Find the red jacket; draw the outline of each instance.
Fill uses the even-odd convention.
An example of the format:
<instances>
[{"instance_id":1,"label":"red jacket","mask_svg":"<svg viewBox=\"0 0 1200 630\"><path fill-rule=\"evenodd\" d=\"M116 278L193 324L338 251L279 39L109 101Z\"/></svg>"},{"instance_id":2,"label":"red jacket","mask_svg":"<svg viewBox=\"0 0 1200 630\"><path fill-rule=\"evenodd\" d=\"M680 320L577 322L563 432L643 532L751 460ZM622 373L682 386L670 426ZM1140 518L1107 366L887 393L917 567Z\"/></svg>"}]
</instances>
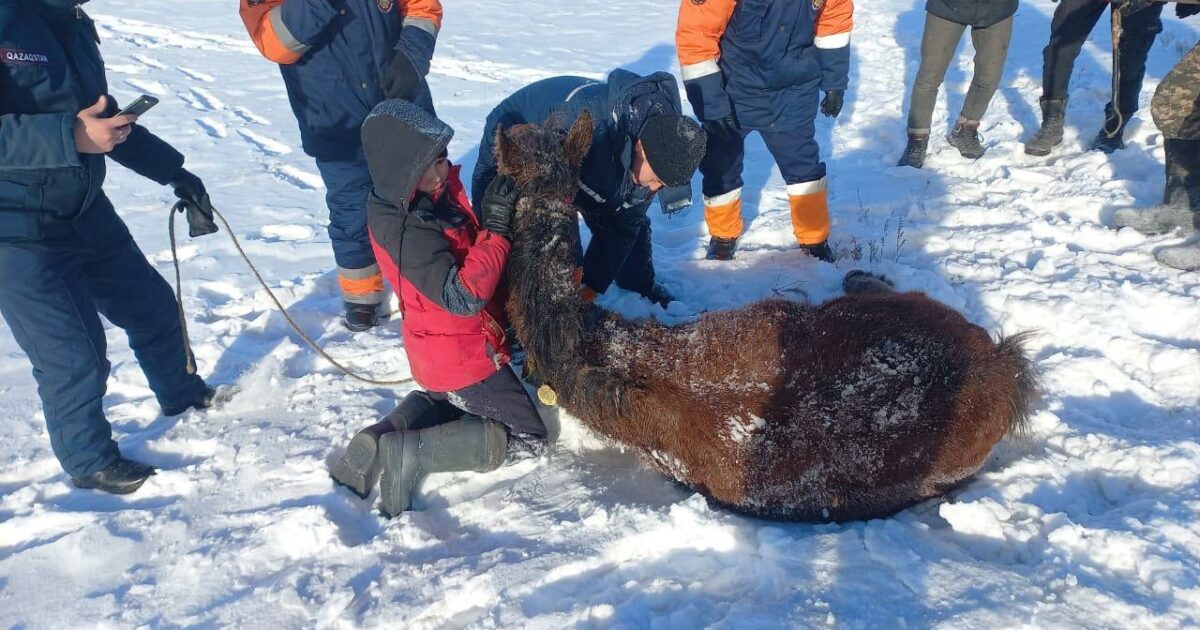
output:
<instances>
[{"instance_id":1,"label":"red jacket","mask_svg":"<svg viewBox=\"0 0 1200 630\"><path fill-rule=\"evenodd\" d=\"M470 204L459 177L460 166L452 166L445 187L436 200L419 194L409 208L402 210L373 195L369 204L369 227L372 245L383 275L400 297L403 337L412 375L423 388L440 393L461 389L484 380L509 361L505 332L503 274L510 248L509 240L482 227Z\"/></svg>"}]
</instances>

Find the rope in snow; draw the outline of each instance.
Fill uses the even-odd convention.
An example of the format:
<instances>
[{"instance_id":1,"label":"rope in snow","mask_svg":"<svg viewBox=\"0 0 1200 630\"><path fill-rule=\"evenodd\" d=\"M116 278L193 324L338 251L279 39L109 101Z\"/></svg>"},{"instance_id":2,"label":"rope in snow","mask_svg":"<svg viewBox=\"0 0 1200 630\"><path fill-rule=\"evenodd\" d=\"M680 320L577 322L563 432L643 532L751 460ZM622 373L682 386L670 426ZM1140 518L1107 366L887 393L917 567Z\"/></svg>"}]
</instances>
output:
<instances>
[{"instance_id":1,"label":"rope in snow","mask_svg":"<svg viewBox=\"0 0 1200 630\"><path fill-rule=\"evenodd\" d=\"M389 386L412 383L414 379L410 377L396 380L378 380L361 375L348 368L330 355L302 330L266 282L257 268L245 252L230 225L221 212L213 207L213 212L223 225L236 250L283 317L300 338L318 354L345 375L368 384ZM196 373L196 366L188 332L186 318L183 306L180 267L177 251L175 224L175 217L183 208L182 202L178 202L171 208L168 228L172 258L175 272L176 297L181 327L188 364L187 368L190 375Z\"/></svg>"}]
</instances>

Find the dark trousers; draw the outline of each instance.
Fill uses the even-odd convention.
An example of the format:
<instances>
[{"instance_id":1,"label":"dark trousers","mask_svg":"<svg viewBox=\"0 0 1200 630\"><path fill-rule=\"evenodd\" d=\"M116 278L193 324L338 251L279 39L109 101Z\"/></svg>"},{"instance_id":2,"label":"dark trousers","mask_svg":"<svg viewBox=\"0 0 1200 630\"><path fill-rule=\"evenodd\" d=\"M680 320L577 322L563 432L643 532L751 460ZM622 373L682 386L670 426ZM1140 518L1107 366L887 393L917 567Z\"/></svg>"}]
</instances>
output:
<instances>
[{"instance_id":1,"label":"dark trousers","mask_svg":"<svg viewBox=\"0 0 1200 630\"><path fill-rule=\"evenodd\" d=\"M350 270L362 269L376 264L367 231L367 214L366 203L372 187L371 178L365 158L361 149L355 159L341 161L317 160L316 164L327 189L326 199L329 215L328 232L338 267Z\"/></svg>"},{"instance_id":2,"label":"dark trousers","mask_svg":"<svg viewBox=\"0 0 1200 630\"><path fill-rule=\"evenodd\" d=\"M1067 98L1073 66L1085 41L1110 3L1096 0L1061 0L1053 14L1049 44L1044 48L1043 83L1043 98L1049 100L1063 100ZM1126 120L1136 112L1149 51L1157 35L1162 29L1160 17L1165 3L1154 3L1149 7L1124 18L1119 44L1120 58L1119 109ZM1106 113L1112 118L1113 106L1111 102L1106 105Z\"/></svg>"},{"instance_id":3,"label":"dark trousers","mask_svg":"<svg viewBox=\"0 0 1200 630\"><path fill-rule=\"evenodd\" d=\"M817 181L826 175L826 165L820 161L819 148L815 138L815 126L813 117L806 117L807 123L799 128L779 131L759 131L787 185ZM751 130L741 129L740 135L733 137L722 137L714 134L709 136L706 152L699 165L702 176L702 192L707 197L715 197L741 188L745 149L745 139Z\"/></svg>"},{"instance_id":4,"label":"dark trousers","mask_svg":"<svg viewBox=\"0 0 1200 630\"><path fill-rule=\"evenodd\" d=\"M911 94L907 132L917 134L929 134L937 95L967 26L947 20L927 12L922 40L920 65ZM1011 16L986 28L971 28L971 39L975 50L973 75L959 119L978 121L982 118L999 84L1007 56L1012 33L1013 20Z\"/></svg>"},{"instance_id":5,"label":"dark trousers","mask_svg":"<svg viewBox=\"0 0 1200 630\"><path fill-rule=\"evenodd\" d=\"M106 355L106 338L99 314L126 332L130 345L161 407L182 407L198 397L206 386L200 377L188 374L176 300L169 285L148 263L106 197L102 196L75 220L48 223L43 241L0 244L0 267L5 273L0 285L0 313L33 366L53 451L67 473L76 476L89 474L114 462L119 454L101 405L110 368Z\"/></svg>"},{"instance_id":6,"label":"dark trousers","mask_svg":"<svg viewBox=\"0 0 1200 630\"><path fill-rule=\"evenodd\" d=\"M598 293L604 293L614 281L619 287L650 297L655 283L655 274L652 258L651 227L647 213L648 203L639 206L601 215L582 214L592 236L583 258L583 283Z\"/></svg>"},{"instance_id":7,"label":"dark trousers","mask_svg":"<svg viewBox=\"0 0 1200 630\"><path fill-rule=\"evenodd\" d=\"M535 406L518 377L510 367L504 366L480 383L447 393L428 392L433 400L446 401L465 412L497 421L506 426L512 434L535 437L541 439L546 437L547 430Z\"/></svg>"}]
</instances>

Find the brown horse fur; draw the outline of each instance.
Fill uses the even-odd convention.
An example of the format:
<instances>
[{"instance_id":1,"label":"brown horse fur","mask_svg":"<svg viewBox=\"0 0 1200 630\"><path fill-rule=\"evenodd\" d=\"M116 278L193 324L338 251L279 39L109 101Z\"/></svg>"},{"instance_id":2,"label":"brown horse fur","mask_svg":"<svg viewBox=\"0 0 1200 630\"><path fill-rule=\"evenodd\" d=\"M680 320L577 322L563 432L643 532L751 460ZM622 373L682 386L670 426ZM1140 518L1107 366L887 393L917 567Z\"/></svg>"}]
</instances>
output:
<instances>
[{"instance_id":1,"label":"brown horse fur","mask_svg":"<svg viewBox=\"0 0 1200 630\"><path fill-rule=\"evenodd\" d=\"M992 448L1006 434L1023 431L1038 389L1035 371L1023 352L1021 334L994 343L986 332L951 309L918 292L862 291L816 306L777 299L764 300L736 310L704 314L694 323L669 327L653 321L631 321L579 299L573 273L578 242L577 211L569 202L576 191L578 168L589 147L592 119L586 111L564 137L555 121L497 131L497 156L501 172L515 177L518 189L514 244L509 263L509 315L536 374L557 393L559 404L592 430L636 450L662 471L707 496L712 503L759 517L809 521L841 521L884 516L948 491L978 471Z\"/></svg>"}]
</instances>

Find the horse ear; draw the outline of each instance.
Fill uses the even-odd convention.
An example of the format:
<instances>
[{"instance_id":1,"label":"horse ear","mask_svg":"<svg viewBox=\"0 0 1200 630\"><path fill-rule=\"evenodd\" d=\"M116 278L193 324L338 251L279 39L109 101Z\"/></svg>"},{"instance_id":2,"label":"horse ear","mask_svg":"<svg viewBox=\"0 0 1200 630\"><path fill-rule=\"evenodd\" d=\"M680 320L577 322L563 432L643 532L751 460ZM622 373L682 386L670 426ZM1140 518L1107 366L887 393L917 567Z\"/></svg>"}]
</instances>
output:
<instances>
[{"instance_id":1,"label":"horse ear","mask_svg":"<svg viewBox=\"0 0 1200 630\"><path fill-rule=\"evenodd\" d=\"M571 127L564 143L564 152L569 163L573 169L578 169L590 149L592 137L593 118L589 110L585 109L577 118Z\"/></svg>"},{"instance_id":2,"label":"horse ear","mask_svg":"<svg viewBox=\"0 0 1200 630\"><path fill-rule=\"evenodd\" d=\"M515 157L513 144L506 134L503 126L498 124L496 128L494 147L493 151L499 172L503 174L511 174L514 166L511 162Z\"/></svg>"}]
</instances>

